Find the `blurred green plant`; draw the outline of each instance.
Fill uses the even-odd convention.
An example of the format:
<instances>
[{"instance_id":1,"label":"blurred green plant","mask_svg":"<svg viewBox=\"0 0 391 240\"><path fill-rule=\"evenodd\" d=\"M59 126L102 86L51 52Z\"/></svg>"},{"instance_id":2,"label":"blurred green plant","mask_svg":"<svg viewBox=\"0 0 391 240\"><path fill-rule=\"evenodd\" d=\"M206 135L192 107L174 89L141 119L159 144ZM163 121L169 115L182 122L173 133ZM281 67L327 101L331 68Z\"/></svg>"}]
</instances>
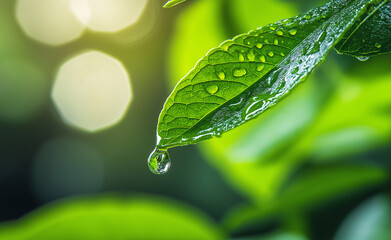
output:
<instances>
[{"instance_id":1,"label":"blurred green plant","mask_svg":"<svg viewBox=\"0 0 391 240\"><path fill-rule=\"evenodd\" d=\"M83 197L67 200L63 200L40 209L14 222L0 225L0 239L8 240L17 239L35 239L39 240L56 239L133 239L223 239L224 235L208 218L201 213L183 204L166 199L157 197L145 196L140 195L133 197L105 196Z\"/></svg>"}]
</instances>

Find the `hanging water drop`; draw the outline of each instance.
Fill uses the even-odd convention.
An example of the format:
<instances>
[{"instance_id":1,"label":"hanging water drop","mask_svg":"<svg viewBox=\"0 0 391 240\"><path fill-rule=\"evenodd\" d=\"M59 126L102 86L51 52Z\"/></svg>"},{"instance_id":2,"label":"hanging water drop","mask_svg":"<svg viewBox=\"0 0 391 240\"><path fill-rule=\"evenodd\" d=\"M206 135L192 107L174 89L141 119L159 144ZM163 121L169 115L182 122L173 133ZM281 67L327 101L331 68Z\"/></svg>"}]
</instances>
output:
<instances>
[{"instance_id":1,"label":"hanging water drop","mask_svg":"<svg viewBox=\"0 0 391 240\"><path fill-rule=\"evenodd\" d=\"M155 149L151 154L148 159L148 166L151 172L158 175L166 173L169 169L171 165L171 160L169 155L167 151L165 150L161 150L157 148L155 148Z\"/></svg>"},{"instance_id":2,"label":"hanging water drop","mask_svg":"<svg viewBox=\"0 0 391 240\"><path fill-rule=\"evenodd\" d=\"M367 61L369 58L369 56L360 56L356 57L359 61Z\"/></svg>"}]
</instances>

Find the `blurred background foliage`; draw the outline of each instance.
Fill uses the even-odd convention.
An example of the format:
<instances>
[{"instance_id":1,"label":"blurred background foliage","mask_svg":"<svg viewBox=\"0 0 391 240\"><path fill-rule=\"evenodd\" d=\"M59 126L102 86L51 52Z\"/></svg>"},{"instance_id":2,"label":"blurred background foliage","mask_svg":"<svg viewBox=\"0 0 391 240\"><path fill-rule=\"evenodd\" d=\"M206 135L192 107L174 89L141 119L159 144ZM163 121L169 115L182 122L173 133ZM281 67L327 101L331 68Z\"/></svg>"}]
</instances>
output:
<instances>
[{"instance_id":1,"label":"blurred background foliage","mask_svg":"<svg viewBox=\"0 0 391 240\"><path fill-rule=\"evenodd\" d=\"M227 39L260 26L292 16L326 2L305 0L192 0L170 9L161 8L165 1L144 0L130 1L121 0L96 2L91 0L3 0L0 6L0 239L255 239L278 240L333 239L391 239L390 177L391 169L391 84L390 55L376 56L364 62L332 52L323 64L282 102L256 119L218 138L194 146L172 149L173 167L165 176L155 176L147 170L146 160L154 145L157 117L165 99L177 81L186 74L207 51ZM98 51L103 59L85 57Z\"/></svg>"}]
</instances>

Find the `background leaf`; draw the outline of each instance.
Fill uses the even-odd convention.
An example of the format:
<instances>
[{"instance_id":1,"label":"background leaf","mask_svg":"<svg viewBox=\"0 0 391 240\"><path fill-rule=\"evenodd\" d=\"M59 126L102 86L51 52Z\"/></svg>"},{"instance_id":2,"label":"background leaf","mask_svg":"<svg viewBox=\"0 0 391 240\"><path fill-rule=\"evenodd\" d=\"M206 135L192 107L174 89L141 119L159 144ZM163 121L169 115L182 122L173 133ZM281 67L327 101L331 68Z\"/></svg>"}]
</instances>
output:
<instances>
[{"instance_id":1,"label":"background leaf","mask_svg":"<svg viewBox=\"0 0 391 240\"><path fill-rule=\"evenodd\" d=\"M143 196L130 198L120 197L98 197L85 197L61 201L42 208L32 213L13 223L8 223L4 225L0 226L0 239L35 239L39 240L52 239L222 239L223 235L221 233L207 217L197 211L179 203L160 198L154 198Z\"/></svg>"},{"instance_id":2,"label":"background leaf","mask_svg":"<svg viewBox=\"0 0 391 240\"><path fill-rule=\"evenodd\" d=\"M391 239L391 209L390 198L381 194L366 201L356 208L347 218L344 222L336 235L335 240L386 240Z\"/></svg>"},{"instance_id":3,"label":"background leaf","mask_svg":"<svg viewBox=\"0 0 391 240\"><path fill-rule=\"evenodd\" d=\"M336 46L338 52L358 57L365 57L390 52L391 50L391 1L386 2L378 8L373 7L373 14L366 16L362 22L358 21L349 31L345 36Z\"/></svg>"}]
</instances>

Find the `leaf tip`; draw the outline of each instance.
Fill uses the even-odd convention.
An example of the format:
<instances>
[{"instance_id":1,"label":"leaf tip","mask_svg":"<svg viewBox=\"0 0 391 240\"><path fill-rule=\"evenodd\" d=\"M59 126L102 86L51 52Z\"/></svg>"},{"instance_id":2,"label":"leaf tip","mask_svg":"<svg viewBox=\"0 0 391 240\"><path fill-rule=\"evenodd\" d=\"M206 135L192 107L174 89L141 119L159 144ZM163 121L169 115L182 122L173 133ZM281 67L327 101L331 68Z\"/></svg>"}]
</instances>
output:
<instances>
[{"instance_id":1,"label":"leaf tip","mask_svg":"<svg viewBox=\"0 0 391 240\"><path fill-rule=\"evenodd\" d=\"M179 4L186 1L187 0L170 0L166 2L163 6L163 8L170 8Z\"/></svg>"}]
</instances>

